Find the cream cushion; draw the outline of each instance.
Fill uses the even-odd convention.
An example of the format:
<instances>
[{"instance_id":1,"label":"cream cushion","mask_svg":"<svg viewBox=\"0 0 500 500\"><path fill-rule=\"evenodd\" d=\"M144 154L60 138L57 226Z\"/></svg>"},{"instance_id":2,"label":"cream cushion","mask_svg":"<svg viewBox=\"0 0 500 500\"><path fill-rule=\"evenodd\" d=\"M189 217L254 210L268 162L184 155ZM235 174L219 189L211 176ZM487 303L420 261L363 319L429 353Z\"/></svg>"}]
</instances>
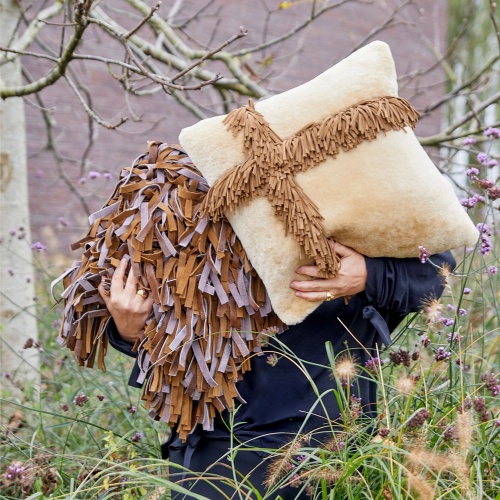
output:
<instances>
[{"instance_id":1,"label":"cream cushion","mask_svg":"<svg viewBox=\"0 0 500 500\"><path fill-rule=\"evenodd\" d=\"M432 253L474 244L478 236L476 229L460 204L450 184L439 172L419 143L411 127L403 130L379 133L374 141L365 141L347 152L343 151L306 171L295 174L295 181L313 201L324 218L322 222L325 235L370 257L417 257L421 245ZM367 100L397 95L397 82L394 62L388 44L378 41L365 46L309 82L256 104L255 109L261 113L275 132L283 139L289 138L311 122L317 122ZM300 246L294 237L286 234L281 221L275 216L273 207L265 197L258 197L238 207L235 213L225 213L266 287L275 313L287 324L297 324L320 305L296 297L289 284L292 280L305 279L294 272L302 263L311 263L311 259L301 256ZM227 172L245 161L242 134L234 136L223 123L225 116L217 116L199 122L181 131L180 143L211 186Z\"/></svg>"}]
</instances>

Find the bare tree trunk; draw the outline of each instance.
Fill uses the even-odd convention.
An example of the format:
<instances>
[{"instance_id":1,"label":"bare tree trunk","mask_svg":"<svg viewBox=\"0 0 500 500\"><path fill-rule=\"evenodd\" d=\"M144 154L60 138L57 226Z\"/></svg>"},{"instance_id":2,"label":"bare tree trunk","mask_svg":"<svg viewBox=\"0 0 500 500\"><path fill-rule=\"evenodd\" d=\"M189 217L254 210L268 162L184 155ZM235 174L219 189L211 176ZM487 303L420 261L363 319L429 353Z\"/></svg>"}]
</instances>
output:
<instances>
[{"instance_id":1,"label":"bare tree trunk","mask_svg":"<svg viewBox=\"0 0 500 500\"><path fill-rule=\"evenodd\" d=\"M37 339L37 325L34 306L33 257L30 245L29 202L27 180L27 168L25 122L23 99L19 97L0 101L0 234L2 238L0 245L0 369L3 373L0 379L0 388L5 389L12 387L17 396L21 396L19 389L27 380L33 380L37 385L39 376L39 362L37 349L22 349L28 338ZM17 25L19 15L18 2L14 0L0 0L0 46L7 46ZM20 85L22 80L19 62L17 57L14 61L0 66L0 88Z\"/></svg>"}]
</instances>

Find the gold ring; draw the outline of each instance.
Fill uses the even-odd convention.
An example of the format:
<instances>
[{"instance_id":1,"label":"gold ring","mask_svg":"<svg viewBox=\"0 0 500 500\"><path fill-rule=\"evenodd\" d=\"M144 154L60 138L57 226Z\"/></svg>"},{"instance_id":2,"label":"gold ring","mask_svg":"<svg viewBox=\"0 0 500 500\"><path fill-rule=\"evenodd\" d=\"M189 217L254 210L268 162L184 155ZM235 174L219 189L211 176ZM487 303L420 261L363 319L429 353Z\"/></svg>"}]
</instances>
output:
<instances>
[{"instance_id":1,"label":"gold ring","mask_svg":"<svg viewBox=\"0 0 500 500\"><path fill-rule=\"evenodd\" d=\"M330 301L334 299L335 297L330 291L326 291L325 294L325 299L323 300L327 301Z\"/></svg>"},{"instance_id":2,"label":"gold ring","mask_svg":"<svg viewBox=\"0 0 500 500\"><path fill-rule=\"evenodd\" d=\"M141 288L137 291L137 295L139 295L144 299L146 299L147 298L149 294L147 290Z\"/></svg>"}]
</instances>

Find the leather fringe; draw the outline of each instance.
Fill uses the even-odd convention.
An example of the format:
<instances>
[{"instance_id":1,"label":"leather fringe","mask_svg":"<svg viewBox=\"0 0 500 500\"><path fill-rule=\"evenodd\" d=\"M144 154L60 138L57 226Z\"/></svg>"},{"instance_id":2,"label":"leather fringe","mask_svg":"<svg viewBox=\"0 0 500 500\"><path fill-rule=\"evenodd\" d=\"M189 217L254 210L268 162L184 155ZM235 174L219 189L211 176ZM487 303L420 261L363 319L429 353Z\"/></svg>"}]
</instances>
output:
<instances>
[{"instance_id":1,"label":"leather fringe","mask_svg":"<svg viewBox=\"0 0 500 500\"><path fill-rule=\"evenodd\" d=\"M389 96L373 100L368 100L319 122L311 123L286 140L281 139L271 128L268 122L255 108L251 99L248 105L230 112L223 122L234 136L243 133L243 152L247 157L246 161L229 171L213 185L202 205L201 212L217 220L258 196L266 196L273 206L276 216L282 221L286 234L291 234L299 243L303 256L311 257L324 276L336 277L341 263L329 245L321 224L322 217L314 203L294 181L294 173L304 171L321 163L329 156L336 157L340 150L349 151L365 141L373 141L379 134L394 130L402 130L406 127L414 127L420 115L404 98Z\"/></svg>"},{"instance_id":2,"label":"leather fringe","mask_svg":"<svg viewBox=\"0 0 500 500\"><path fill-rule=\"evenodd\" d=\"M241 244L227 221L222 216L216 221L200 216L200 207L209 189L207 183L179 146L150 142L148 153L138 158L132 167L124 169L113 194L104 207L90 217L91 227L86 237L73 245L72 249L83 248L83 258L52 284L62 280L65 288L61 296L66 302L58 340L71 349L80 365L93 368L96 354L99 368L105 370L104 359L108 345L105 327L110 316L97 289L101 279L108 281L122 257L129 254L139 286L148 290L154 300L153 312L147 323L143 339L136 346L141 374L138 381L143 384L142 398L150 416L176 427L182 440L200 423L205 430L213 430L213 420L217 411L233 410L236 399L242 401L235 386L250 367L250 357L261 352L262 339L280 332L286 327L272 311L270 301L261 280L251 265Z\"/></svg>"}]
</instances>

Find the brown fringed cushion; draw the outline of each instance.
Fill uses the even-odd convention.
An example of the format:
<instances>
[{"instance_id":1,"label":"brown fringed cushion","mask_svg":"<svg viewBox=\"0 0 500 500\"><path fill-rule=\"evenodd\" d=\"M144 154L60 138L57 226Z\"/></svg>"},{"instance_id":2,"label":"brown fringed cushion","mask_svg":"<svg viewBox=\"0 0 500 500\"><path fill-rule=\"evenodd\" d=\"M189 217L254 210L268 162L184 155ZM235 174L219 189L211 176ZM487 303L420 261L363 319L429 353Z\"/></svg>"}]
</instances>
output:
<instances>
[{"instance_id":1,"label":"brown fringed cushion","mask_svg":"<svg viewBox=\"0 0 500 500\"><path fill-rule=\"evenodd\" d=\"M293 280L304 279L294 272L302 264L316 264L326 276L336 276L341 263L326 241L331 238L370 257L417 257L420 245L433 253L476 243L478 232L460 204L450 184L439 172L418 142L413 130L419 115L408 102L397 96L397 78L389 47L384 42L372 42L309 82L256 104L251 103L228 114L203 120L181 132L179 141L211 185L202 210L215 219L226 215L238 235L252 263L264 282L275 311L284 322L295 325L320 305L296 297L288 285Z\"/></svg>"},{"instance_id":2,"label":"brown fringed cushion","mask_svg":"<svg viewBox=\"0 0 500 500\"><path fill-rule=\"evenodd\" d=\"M141 371L139 382L144 382L142 398L152 417L176 425L182 440L199 423L207 430L212 429L216 411L233 410L235 400L240 400L235 384L250 367L249 355L261 352L262 338L281 332L284 326L272 311L269 299L262 282L247 259L245 251L228 222L222 217L215 221L200 216L200 207L208 190L207 183L183 151L177 147L151 141L147 155L140 156L131 168L124 169L113 194L104 207L90 217L91 227L87 236L73 245L73 249L84 248L83 258L55 282L63 280L65 307L59 340L72 350L80 365L93 367L96 355L98 367L103 369L108 340L103 332L110 316L97 289L102 278L110 278L123 255L129 255L140 286L150 291L154 301L154 311L147 323L144 338L135 346Z\"/></svg>"}]
</instances>

